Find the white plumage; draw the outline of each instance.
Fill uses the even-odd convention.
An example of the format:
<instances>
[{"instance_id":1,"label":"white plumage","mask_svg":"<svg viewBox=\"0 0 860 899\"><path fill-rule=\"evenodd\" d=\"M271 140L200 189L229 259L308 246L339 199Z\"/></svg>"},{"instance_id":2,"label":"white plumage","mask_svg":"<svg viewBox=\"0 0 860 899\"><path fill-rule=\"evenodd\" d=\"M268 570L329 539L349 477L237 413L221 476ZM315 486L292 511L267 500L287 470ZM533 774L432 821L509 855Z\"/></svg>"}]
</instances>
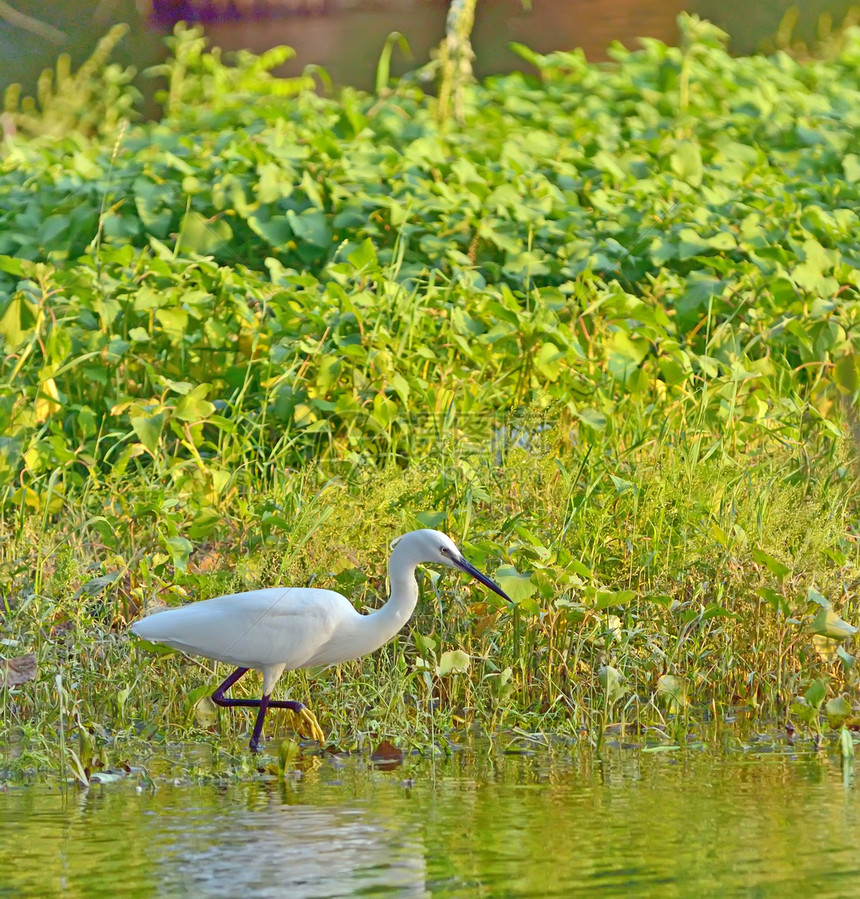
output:
<instances>
[{"instance_id":1,"label":"white plumage","mask_svg":"<svg viewBox=\"0 0 860 899\"><path fill-rule=\"evenodd\" d=\"M418 601L418 587L414 574L417 564L438 563L464 571L506 599L506 594L492 581L467 562L450 538L435 530L417 530L396 540L389 562L390 598L381 608L367 615L360 615L345 597L333 591L313 588L276 587L222 596L154 614L135 623L130 630L143 639L166 644L191 655L197 655L236 666L237 670L212 694L215 702L225 706L240 705L260 708L250 745L253 750L257 748L267 707L285 707L299 713L317 740L324 737L314 716L297 701L270 701L272 691L283 670L334 664L370 653L392 638L406 624ZM263 673L263 696L261 700L234 700L223 695L249 668Z\"/></svg>"}]
</instances>

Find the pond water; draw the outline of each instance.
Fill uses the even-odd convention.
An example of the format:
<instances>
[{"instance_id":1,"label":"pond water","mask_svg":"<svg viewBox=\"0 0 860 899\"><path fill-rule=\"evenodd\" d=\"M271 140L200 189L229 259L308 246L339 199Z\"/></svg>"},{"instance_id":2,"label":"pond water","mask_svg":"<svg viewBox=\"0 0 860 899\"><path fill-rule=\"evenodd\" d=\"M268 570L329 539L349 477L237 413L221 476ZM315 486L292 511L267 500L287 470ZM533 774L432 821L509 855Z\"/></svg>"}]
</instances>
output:
<instances>
[{"instance_id":1,"label":"pond water","mask_svg":"<svg viewBox=\"0 0 860 899\"><path fill-rule=\"evenodd\" d=\"M157 776L154 788L134 777L85 789L13 785L0 795L0 896L174 896L219 897L451 896L536 897L585 895L690 896L781 896L806 893L821 897L855 895L860 871L860 805L853 776L834 755L780 751L731 753L608 751L599 756L568 751L509 755L479 749L459 752L446 762L416 761L383 773L358 760L312 759L299 778L196 784Z\"/></svg>"}]
</instances>

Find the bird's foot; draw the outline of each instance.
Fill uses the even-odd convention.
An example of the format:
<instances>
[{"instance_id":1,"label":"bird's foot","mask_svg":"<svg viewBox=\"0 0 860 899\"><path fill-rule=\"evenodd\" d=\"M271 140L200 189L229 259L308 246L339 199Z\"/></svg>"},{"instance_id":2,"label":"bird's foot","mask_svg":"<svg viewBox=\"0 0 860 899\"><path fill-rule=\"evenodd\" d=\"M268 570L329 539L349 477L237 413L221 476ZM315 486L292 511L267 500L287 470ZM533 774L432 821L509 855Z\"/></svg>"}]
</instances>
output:
<instances>
[{"instance_id":1,"label":"bird's foot","mask_svg":"<svg viewBox=\"0 0 860 899\"><path fill-rule=\"evenodd\" d=\"M293 711L293 721L295 730L301 735L318 742L325 743L325 735L320 726L313 712L306 707L302 706L299 710Z\"/></svg>"}]
</instances>

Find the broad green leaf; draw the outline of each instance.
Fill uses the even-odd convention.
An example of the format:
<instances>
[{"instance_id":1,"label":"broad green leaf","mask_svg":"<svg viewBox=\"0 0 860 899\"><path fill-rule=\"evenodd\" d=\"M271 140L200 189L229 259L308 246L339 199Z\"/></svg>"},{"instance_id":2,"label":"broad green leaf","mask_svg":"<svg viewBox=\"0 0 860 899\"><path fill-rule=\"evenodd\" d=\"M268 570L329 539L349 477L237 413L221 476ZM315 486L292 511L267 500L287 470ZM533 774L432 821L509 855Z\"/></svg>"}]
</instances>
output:
<instances>
[{"instance_id":1,"label":"broad green leaf","mask_svg":"<svg viewBox=\"0 0 860 899\"><path fill-rule=\"evenodd\" d=\"M804 693L804 699L809 706L815 709L820 709L826 697L827 689L827 682L822 679L816 679Z\"/></svg>"},{"instance_id":2,"label":"broad green leaf","mask_svg":"<svg viewBox=\"0 0 860 899\"><path fill-rule=\"evenodd\" d=\"M298 215L289 209L287 213L287 219L296 238L316 247L327 248L331 245L331 233L325 213L318 210L308 210Z\"/></svg>"},{"instance_id":3,"label":"broad green leaf","mask_svg":"<svg viewBox=\"0 0 860 899\"><path fill-rule=\"evenodd\" d=\"M754 560L758 563L763 565L773 574L779 578L783 578L790 573L790 569L783 563L768 554L762 550L754 547L751 552Z\"/></svg>"},{"instance_id":4,"label":"broad green leaf","mask_svg":"<svg viewBox=\"0 0 860 899\"><path fill-rule=\"evenodd\" d=\"M520 603L532 596L537 590L537 586L532 582L530 574L521 574L511 565L497 569L494 579L514 603Z\"/></svg>"},{"instance_id":5,"label":"broad green leaf","mask_svg":"<svg viewBox=\"0 0 860 899\"><path fill-rule=\"evenodd\" d=\"M786 600L782 593L766 586L758 589L758 595L767 601L773 611L784 615L788 615L790 611Z\"/></svg>"},{"instance_id":6,"label":"broad green leaf","mask_svg":"<svg viewBox=\"0 0 860 899\"><path fill-rule=\"evenodd\" d=\"M848 153L843 157L842 162L843 170L846 180L852 183L856 183L860 182L860 156L853 153Z\"/></svg>"},{"instance_id":7,"label":"broad green leaf","mask_svg":"<svg viewBox=\"0 0 860 899\"><path fill-rule=\"evenodd\" d=\"M209 390L209 384L201 384L180 398L174 409L173 416L182 421L198 421L206 419L214 412L215 408L214 404L204 398Z\"/></svg>"},{"instance_id":8,"label":"broad green leaf","mask_svg":"<svg viewBox=\"0 0 860 899\"><path fill-rule=\"evenodd\" d=\"M686 704L687 699L686 694L686 685L683 679L674 675L668 674L664 674L659 677L657 682L656 691L657 697L672 711L676 711L681 707Z\"/></svg>"},{"instance_id":9,"label":"broad green leaf","mask_svg":"<svg viewBox=\"0 0 860 899\"><path fill-rule=\"evenodd\" d=\"M376 269L378 266L378 260L376 250L370 238L366 238L360 245L349 254L347 258L354 267L360 270L369 269Z\"/></svg>"},{"instance_id":10,"label":"broad green leaf","mask_svg":"<svg viewBox=\"0 0 860 899\"><path fill-rule=\"evenodd\" d=\"M603 665L598 670L598 678L608 702L613 702L623 696L627 689L623 675L619 670L610 665Z\"/></svg>"},{"instance_id":11,"label":"broad green leaf","mask_svg":"<svg viewBox=\"0 0 860 899\"><path fill-rule=\"evenodd\" d=\"M154 456L156 452L163 429L166 415L162 412L149 416L137 416L131 418L131 424L141 444Z\"/></svg>"},{"instance_id":12,"label":"broad green leaf","mask_svg":"<svg viewBox=\"0 0 860 899\"><path fill-rule=\"evenodd\" d=\"M827 702L824 710L827 717L829 726L835 729L840 728L844 722L852 713L852 705L844 695L832 699Z\"/></svg>"},{"instance_id":13,"label":"broad green leaf","mask_svg":"<svg viewBox=\"0 0 860 899\"><path fill-rule=\"evenodd\" d=\"M247 221L252 230L267 241L273 248L277 249L287 245L293 236L293 230L287 217L283 215L275 215L270 218L264 218L256 216L250 216Z\"/></svg>"},{"instance_id":14,"label":"broad green leaf","mask_svg":"<svg viewBox=\"0 0 860 899\"><path fill-rule=\"evenodd\" d=\"M443 652L436 670L437 675L444 676L451 674L466 673L469 669L471 662L470 656L460 648L455 650L447 650Z\"/></svg>"},{"instance_id":15,"label":"broad green leaf","mask_svg":"<svg viewBox=\"0 0 860 899\"><path fill-rule=\"evenodd\" d=\"M702 183L703 169L701 154L699 147L695 144L686 141L678 144L675 151L670 158L670 164L673 172L682 180L693 186L698 186Z\"/></svg>"},{"instance_id":16,"label":"broad green leaf","mask_svg":"<svg viewBox=\"0 0 860 899\"><path fill-rule=\"evenodd\" d=\"M218 708L208 694L197 700L193 708L194 718L197 725L203 728L209 728L215 725L218 715Z\"/></svg>"},{"instance_id":17,"label":"broad green leaf","mask_svg":"<svg viewBox=\"0 0 860 899\"><path fill-rule=\"evenodd\" d=\"M832 639L844 639L857 633L857 627L851 625L846 622L832 609L821 608L814 618L811 627L812 633Z\"/></svg>"},{"instance_id":18,"label":"broad green leaf","mask_svg":"<svg viewBox=\"0 0 860 899\"><path fill-rule=\"evenodd\" d=\"M177 570L184 572L187 568L187 564L193 549L193 544L186 538L179 536L174 536L166 539L165 542L170 553L173 563Z\"/></svg>"},{"instance_id":19,"label":"broad green leaf","mask_svg":"<svg viewBox=\"0 0 860 899\"><path fill-rule=\"evenodd\" d=\"M156 317L166 333L174 339L183 337L188 325L188 313L185 309L175 308L161 308L157 310Z\"/></svg>"},{"instance_id":20,"label":"broad green leaf","mask_svg":"<svg viewBox=\"0 0 860 899\"><path fill-rule=\"evenodd\" d=\"M25 298L22 292L9 299L0 317L0 335L4 338L8 349L14 349L20 346L29 334L31 334L36 322L36 307Z\"/></svg>"},{"instance_id":21,"label":"broad green leaf","mask_svg":"<svg viewBox=\"0 0 860 899\"><path fill-rule=\"evenodd\" d=\"M448 513L437 511L418 512L415 517L422 526L426 528L435 529L439 528L445 521Z\"/></svg>"},{"instance_id":22,"label":"broad green leaf","mask_svg":"<svg viewBox=\"0 0 860 899\"><path fill-rule=\"evenodd\" d=\"M830 609L831 605L828 599L821 594L815 587L809 587L807 590L807 597L806 595L807 602L816 604L824 609Z\"/></svg>"},{"instance_id":23,"label":"broad green leaf","mask_svg":"<svg viewBox=\"0 0 860 899\"><path fill-rule=\"evenodd\" d=\"M565 358L565 353L557 348L554 344L547 342L542 344L534 360L535 368L547 379L551 381L557 380L561 371L561 361Z\"/></svg>"},{"instance_id":24,"label":"broad green leaf","mask_svg":"<svg viewBox=\"0 0 860 899\"><path fill-rule=\"evenodd\" d=\"M597 593L595 597L594 608L600 610L613 606L623 606L633 601L637 596L636 591L628 589L619 591L602 591Z\"/></svg>"},{"instance_id":25,"label":"broad green leaf","mask_svg":"<svg viewBox=\"0 0 860 899\"><path fill-rule=\"evenodd\" d=\"M597 432L602 432L606 429L607 421L605 414L595 409L584 408L576 412L576 415L584 425Z\"/></svg>"}]
</instances>

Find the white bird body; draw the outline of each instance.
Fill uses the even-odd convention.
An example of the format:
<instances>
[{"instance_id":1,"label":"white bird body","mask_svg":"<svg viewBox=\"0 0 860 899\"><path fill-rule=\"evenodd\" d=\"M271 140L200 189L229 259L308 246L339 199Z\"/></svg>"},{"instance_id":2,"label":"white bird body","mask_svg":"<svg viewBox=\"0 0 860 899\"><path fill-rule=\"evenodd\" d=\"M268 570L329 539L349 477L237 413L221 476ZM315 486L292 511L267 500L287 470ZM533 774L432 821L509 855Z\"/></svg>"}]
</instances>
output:
<instances>
[{"instance_id":1,"label":"white bird body","mask_svg":"<svg viewBox=\"0 0 860 899\"><path fill-rule=\"evenodd\" d=\"M327 589L278 587L221 596L153 614L134 624L131 629L138 636L149 641L163 643L183 652L240 667L258 670L264 675L264 693L268 693L284 670L335 664L360 657L377 649L394 636L408 620L417 600L417 583L414 600L395 615L385 607L368 615L361 615L343 595ZM378 618L390 620L390 627Z\"/></svg>"},{"instance_id":2,"label":"white bird body","mask_svg":"<svg viewBox=\"0 0 860 899\"><path fill-rule=\"evenodd\" d=\"M163 643L191 655L197 655L236 666L238 670L217 689L213 697L221 705L252 705L261 708L251 746L255 750L267 706L286 707L303 712L315 735L322 733L312 715L298 702L274 703L268 698L284 670L335 664L369 654L390 640L407 622L416 606L419 594L414 572L419 563L436 562L465 571L508 600L499 587L469 564L447 535L431 530L412 531L396 541L389 561L390 597L381 608L367 615L359 614L347 598L329 589L277 587L221 596L153 614L133 624L131 631L145 640ZM263 700L229 700L223 693L249 669L263 673Z\"/></svg>"}]
</instances>

